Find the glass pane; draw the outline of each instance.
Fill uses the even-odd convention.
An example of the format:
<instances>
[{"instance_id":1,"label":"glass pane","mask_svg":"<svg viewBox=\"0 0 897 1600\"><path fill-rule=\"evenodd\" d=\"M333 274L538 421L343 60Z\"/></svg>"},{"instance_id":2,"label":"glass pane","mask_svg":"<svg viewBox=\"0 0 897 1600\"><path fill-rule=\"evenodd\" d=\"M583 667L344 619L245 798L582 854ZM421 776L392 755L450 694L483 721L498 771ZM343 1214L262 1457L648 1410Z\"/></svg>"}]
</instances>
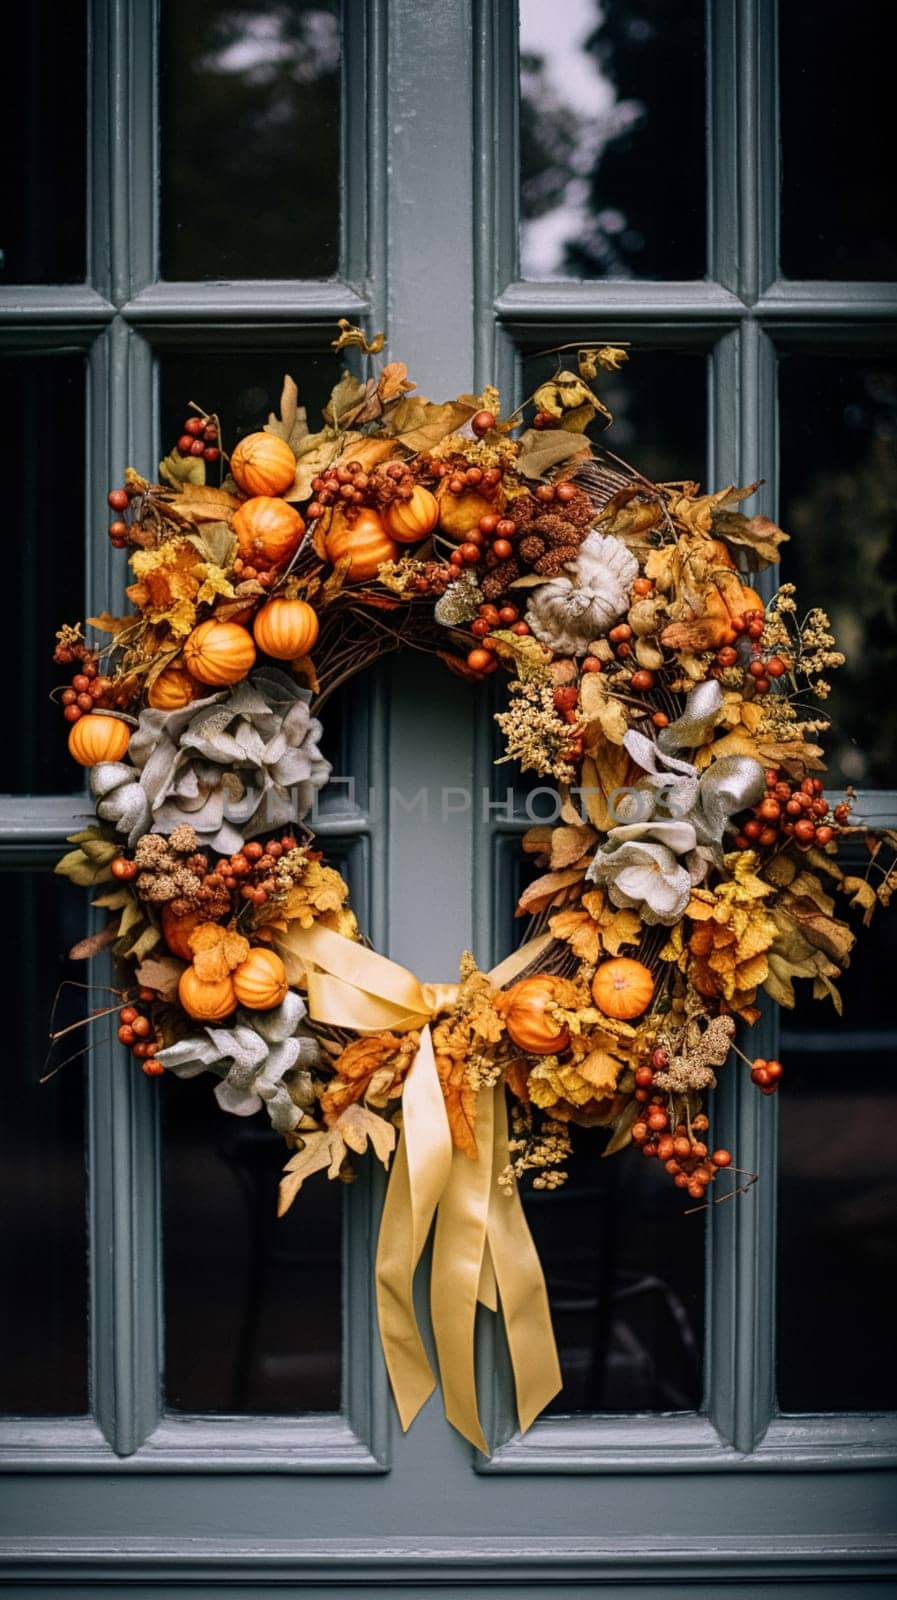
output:
<instances>
[{"instance_id":1,"label":"glass pane","mask_svg":"<svg viewBox=\"0 0 897 1600\"><path fill-rule=\"evenodd\" d=\"M701 277L705 270L705 63L704 6L697 0L520 0L520 226L521 276L533 280L614 278L685 279Z\"/></svg>"},{"instance_id":2,"label":"glass pane","mask_svg":"<svg viewBox=\"0 0 897 1600\"><path fill-rule=\"evenodd\" d=\"M785 1412L885 1410L897 1407L897 1371L893 1358L893 1317L885 1291L897 1271L897 1182L888 1134L897 1113L897 1095L893 1067L897 1036L893 998L897 947L897 920L885 913L865 936L863 947L840 984L844 1002L844 1020L817 1001L803 999L785 1020L780 1049L785 1070L780 1093L780 1153L778 1297L778 1397ZM862 862L849 870L864 872Z\"/></svg>"},{"instance_id":3,"label":"glass pane","mask_svg":"<svg viewBox=\"0 0 897 1600\"><path fill-rule=\"evenodd\" d=\"M290 1151L271 1130L265 1113L245 1119L224 1114L214 1101L214 1078L206 1075L188 1082L162 1078L165 1137L164 1178L164 1262L166 1293L166 1397L172 1411L271 1414L336 1411L340 1403L341 1184L310 1181L283 1220L276 1216L278 1180Z\"/></svg>"},{"instance_id":4,"label":"glass pane","mask_svg":"<svg viewBox=\"0 0 897 1600\"><path fill-rule=\"evenodd\" d=\"M168 279L269 278L309 279L333 276L338 271L340 226L340 48L337 0L294 0L290 5L262 0L211 0L200 7L162 6L160 52L161 186L161 272Z\"/></svg>"},{"instance_id":5,"label":"glass pane","mask_svg":"<svg viewBox=\"0 0 897 1600\"><path fill-rule=\"evenodd\" d=\"M207 1074L192 1080L159 1079L163 1100L163 1234L166 1342L165 1389L167 1407L175 1412L279 1415L339 1410L341 1397L342 1184L309 1181L283 1219L276 1217L278 1181L290 1152L282 1138L273 1133L265 1113L244 1119L221 1112L214 1098L214 1078ZM352 883L348 863L351 840L325 853ZM353 904L359 905L364 895L353 891Z\"/></svg>"},{"instance_id":6,"label":"glass pane","mask_svg":"<svg viewBox=\"0 0 897 1600\"><path fill-rule=\"evenodd\" d=\"M5 403L4 438L8 459L17 469L7 475L4 507L8 529L16 531L6 544L6 585L17 602L6 609L11 659L28 664L7 707L8 736L0 742L0 793L71 793L80 788L83 774L67 753L67 728L61 708L47 702L52 689L65 684L72 670L53 665L54 635L63 622L83 621L84 565L84 360L79 356L32 358L6 356L0 359L0 382ZM52 505L48 501L48 449L52 454Z\"/></svg>"},{"instance_id":7,"label":"glass pane","mask_svg":"<svg viewBox=\"0 0 897 1600\"><path fill-rule=\"evenodd\" d=\"M45 1084L39 1082L43 1073L83 1046L80 1029L58 1044L51 1062L45 1062L54 992L63 979L85 980L84 964L67 963L63 955L86 931L85 893L44 871L4 873L3 958L10 1004L6 1008L4 1062L0 1083L0 1275L8 1308L0 1321L0 1411L23 1415L84 1414L87 1410L87 1272L86 1179L83 1148L85 1059L69 1061ZM60 1028L85 1013L81 991L66 991L61 998L56 1024ZM104 1005L106 996L98 993L93 1004ZM98 1023L98 1033L108 1032L109 1024Z\"/></svg>"},{"instance_id":8,"label":"glass pane","mask_svg":"<svg viewBox=\"0 0 897 1600\"><path fill-rule=\"evenodd\" d=\"M683 1216L687 1202L655 1161L645 1161L632 1149L601 1160L602 1139L596 1131L574 1130L575 1154L567 1184L556 1192L524 1194L525 1209L546 1276L565 1387L548 1409L556 1413L613 1413L695 1411L702 1402L704 1267L704 1214Z\"/></svg>"},{"instance_id":9,"label":"glass pane","mask_svg":"<svg viewBox=\"0 0 897 1600\"><path fill-rule=\"evenodd\" d=\"M701 1407L703 1387L705 1213L683 1214L694 1203L681 1193L656 1161L645 1161L634 1148L602 1160L605 1137L600 1129L572 1129L573 1153L567 1184L554 1192L540 1192L521 1184L523 1203L545 1273L564 1382L563 1389L549 1409L555 1413L598 1412L692 1411ZM518 839L501 839L494 852L493 896L503 921L493 959L502 958L527 936L525 926L513 918L513 908L523 887L538 871L520 850Z\"/></svg>"},{"instance_id":10,"label":"glass pane","mask_svg":"<svg viewBox=\"0 0 897 1600\"><path fill-rule=\"evenodd\" d=\"M841 0L815 0L810 27L806 7L792 3L779 6L782 166L781 260L783 273L790 278L891 280L897 272L897 228L890 191L895 155L892 57L880 43L889 36L894 11L890 0L859 0L846 11Z\"/></svg>"},{"instance_id":11,"label":"glass pane","mask_svg":"<svg viewBox=\"0 0 897 1600\"><path fill-rule=\"evenodd\" d=\"M787 354L781 361L781 521L793 538L783 548L782 577L797 584L802 610L821 605L828 613L847 665L831 673L832 693L824 707L833 724L825 738L833 784L853 783L859 787L897 787L897 699L882 688L894 680L897 663L897 452L897 362L839 355Z\"/></svg>"},{"instance_id":12,"label":"glass pane","mask_svg":"<svg viewBox=\"0 0 897 1600\"><path fill-rule=\"evenodd\" d=\"M85 212L86 172L86 6L83 0L69 0L63 7L53 0L31 0L30 4L11 7L5 12L2 63L0 67L0 147L7 153L0 172L0 282L26 284L83 282L86 276Z\"/></svg>"},{"instance_id":13,"label":"glass pane","mask_svg":"<svg viewBox=\"0 0 897 1600\"><path fill-rule=\"evenodd\" d=\"M220 414L225 448L231 450L237 439L264 426L271 411L278 412L284 374L289 371L299 386L300 402L306 406L311 432L321 427L320 413L343 367L334 354L304 350L288 354L266 351L244 351L229 355L196 352L178 356L166 355L160 363L160 447L166 453L173 448L182 431L191 401Z\"/></svg>"}]
</instances>

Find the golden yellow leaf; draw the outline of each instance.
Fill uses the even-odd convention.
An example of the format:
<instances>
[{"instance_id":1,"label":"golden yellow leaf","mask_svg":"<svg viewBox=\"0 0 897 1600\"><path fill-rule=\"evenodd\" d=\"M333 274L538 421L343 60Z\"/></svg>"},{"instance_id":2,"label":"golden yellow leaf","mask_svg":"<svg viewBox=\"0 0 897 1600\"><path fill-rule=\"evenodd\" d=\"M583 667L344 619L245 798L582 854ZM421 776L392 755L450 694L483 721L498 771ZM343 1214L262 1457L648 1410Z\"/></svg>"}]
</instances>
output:
<instances>
[{"instance_id":1,"label":"golden yellow leaf","mask_svg":"<svg viewBox=\"0 0 897 1600\"><path fill-rule=\"evenodd\" d=\"M215 923L205 923L196 928L189 938L190 947L193 952L193 964L196 975L202 982L214 983L224 979L247 959L250 951L249 940Z\"/></svg>"}]
</instances>

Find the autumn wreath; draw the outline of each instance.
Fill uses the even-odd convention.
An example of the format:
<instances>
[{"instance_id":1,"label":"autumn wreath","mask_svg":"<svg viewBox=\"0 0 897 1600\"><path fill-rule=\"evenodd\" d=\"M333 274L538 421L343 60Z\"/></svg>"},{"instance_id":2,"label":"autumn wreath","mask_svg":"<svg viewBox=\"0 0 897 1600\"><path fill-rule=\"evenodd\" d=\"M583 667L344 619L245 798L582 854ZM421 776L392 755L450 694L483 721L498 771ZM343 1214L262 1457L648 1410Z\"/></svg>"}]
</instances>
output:
<instances>
[{"instance_id":1,"label":"autumn wreath","mask_svg":"<svg viewBox=\"0 0 897 1600\"><path fill-rule=\"evenodd\" d=\"M434 1385L410 1301L414 1270L435 1217L431 1304L448 1418L484 1450L472 1370L476 1303L503 1310L523 1428L560 1386L544 1283L516 1190L525 1173L542 1189L563 1183L571 1122L601 1129L603 1155L633 1144L698 1206L733 1163L709 1138L708 1094L763 992L790 1007L797 978L839 1005L836 983L854 940L834 896L870 914L890 897L894 871L871 852L870 877L846 875L835 858L839 837L863 831L823 794L821 733L828 673L842 662L822 611L799 618L791 584L764 604L752 576L775 562L785 534L770 520L737 510L757 485L702 495L694 482L655 484L585 436L595 418L609 419L594 382L627 358L620 347L586 346L518 411L504 416L495 389L437 404L419 396L402 362L376 363L383 343L343 324L335 348L356 348L366 375L343 375L314 434L288 377L279 414L224 455L217 418L195 408L154 484L132 471L110 495L112 545L130 550L129 614L90 618L95 644L75 625L59 630L55 660L75 670L60 694L72 756L90 770L98 820L76 836L56 871L94 889L110 921L79 953L110 946L119 977L119 1036L147 1074L214 1075L220 1108L244 1116L263 1108L291 1148L280 1191L284 1211L314 1171L343 1178L368 1145L391 1171L376 1266L382 1342L405 1426ZM304 820L329 774L318 715L337 686L385 653L412 647L436 653L455 674L480 682L504 670L509 694L497 717L508 758L557 786L557 823L532 828L522 843L540 869L517 908L529 921L524 945L490 974L463 954L458 983L426 984L366 946L339 873L324 861ZM778 1061L743 1056L760 1091L774 1093L783 1071Z\"/></svg>"}]
</instances>

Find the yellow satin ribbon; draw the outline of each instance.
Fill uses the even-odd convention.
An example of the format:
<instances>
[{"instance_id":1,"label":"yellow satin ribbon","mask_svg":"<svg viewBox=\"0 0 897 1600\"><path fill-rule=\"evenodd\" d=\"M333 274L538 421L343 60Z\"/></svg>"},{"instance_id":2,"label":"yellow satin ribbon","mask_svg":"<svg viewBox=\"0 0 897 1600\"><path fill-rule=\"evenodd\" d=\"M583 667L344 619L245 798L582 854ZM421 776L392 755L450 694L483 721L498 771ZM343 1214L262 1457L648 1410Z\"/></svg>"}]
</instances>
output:
<instances>
[{"instance_id":1,"label":"yellow satin ribbon","mask_svg":"<svg viewBox=\"0 0 897 1600\"><path fill-rule=\"evenodd\" d=\"M488 1454L477 1405L474 1351L476 1303L502 1312L514 1376L519 1424L523 1432L561 1388L561 1377L544 1278L516 1187L509 1196L498 1191L497 1177L510 1161L504 1084L477 1096L475 1162L453 1145L428 1024L455 1001L457 984L422 984L411 971L318 924L310 929L291 927L275 940L290 982L307 985L309 1015L315 1020L361 1033L421 1031L419 1049L402 1089L403 1129L392 1165L375 1257L378 1318L388 1372L402 1427L407 1429L436 1386L412 1305L414 1275L435 1217L431 1298L431 1312L447 1420L474 1445ZM533 941L498 965L488 976L497 988L513 980L546 947L547 937Z\"/></svg>"}]
</instances>

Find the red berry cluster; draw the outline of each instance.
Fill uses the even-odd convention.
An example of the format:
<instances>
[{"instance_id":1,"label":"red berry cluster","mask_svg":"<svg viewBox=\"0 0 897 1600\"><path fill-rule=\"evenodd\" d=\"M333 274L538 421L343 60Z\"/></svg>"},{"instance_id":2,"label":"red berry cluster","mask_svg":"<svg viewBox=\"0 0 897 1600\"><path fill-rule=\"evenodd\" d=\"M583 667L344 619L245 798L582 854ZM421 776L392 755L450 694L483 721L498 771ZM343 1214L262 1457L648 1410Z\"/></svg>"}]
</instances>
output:
<instances>
[{"instance_id":1,"label":"red berry cluster","mask_svg":"<svg viewBox=\"0 0 897 1600\"><path fill-rule=\"evenodd\" d=\"M112 681L100 673L96 658L84 643L74 642L72 644L59 646L54 653L54 661L59 665L77 664L68 687L62 690L59 696L64 718L70 724L98 708L109 709L121 698L114 695Z\"/></svg>"},{"instance_id":2,"label":"red berry cluster","mask_svg":"<svg viewBox=\"0 0 897 1600\"><path fill-rule=\"evenodd\" d=\"M528 624L520 619L518 608L509 602L498 606L489 603L479 605L477 616L470 624L470 631L481 643L467 654L467 665L474 671L490 673L496 669L498 662L494 653L495 647L489 636L495 629L509 629L518 636L527 636L530 631Z\"/></svg>"},{"instance_id":3,"label":"red berry cluster","mask_svg":"<svg viewBox=\"0 0 897 1600\"><path fill-rule=\"evenodd\" d=\"M265 905L276 889L275 873L278 860L285 854L297 848L297 841L291 835L284 835L281 839L269 841L263 845L257 841L250 841L230 857L219 861L207 881L219 879L225 889L232 893L238 892L241 899L258 907Z\"/></svg>"},{"instance_id":4,"label":"red berry cluster","mask_svg":"<svg viewBox=\"0 0 897 1600\"><path fill-rule=\"evenodd\" d=\"M114 548L125 548L128 542L128 524L123 518L123 514L128 508L131 500L140 492L136 486L131 485L125 488L113 489L107 493L107 504L117 515L108 527L110 542Z\"/></svg>"},{"instance_id":5,"label":"red berry cluster","mask_svg":"<svg viewBox=\"0 0 897 1600\"><path fill-rule=\"evenodd\" d=\"M374 504L373 475L367 472L359 461L349 461L344 464L328 468L312 480L311 486L314 496L307 509L307 520L312 521L320 517L326 508L339 502L345 510L357 516L361 506ZM396 487L396 498L411 499L415 485L415 479L404 462L390 462L384 474Z\"/></svg>"},{"instance_id":6,"label":"red berry cluster","mask_svg":"<svg viewBox=\"0 0 897 1600\"><path fill-rule=\"evenodd\" d=\"M766 787L764 797L754 806L752 816L741 822L735 838L736 847L740 849L756 848L773 849L792 841L801 849L827 845L849 817L849 805L840 803L833 812L823 794L822 779L806 777L797 784L776 768L768 768L765 773Z\"/></svg>"},{"instance_id":7,"label":"red berry cluster","mask_svg":"<svg viewBox=\"0 0 897 1600\"><path fill-rule=\"evenodd\" d=\"M766 1095L770 1095L776 1092L783 1074L783 1067L781 1062L777 1060L767 1060L759 1057L753 1059L751 1074L752 1082Z\"/></svg>"},{"instance_id":8,"label":"red berry cluster","mask_svg":"<svg viewBox=\"0 0 897 1600\"><path fill-rule=\"evenodd\" d=\"M164 1066L154 1059L161 1044L156 1035L151 1013L151 1004L156 998L156 991L142 986L138 992L137 1003L130 1002L120 1009L118 1035L119 1041L130 1048L134 1057L140 1061L144 1072L148 1075L160 1075L165 1071Z\"/></svg>"},{"instance_id":9,"label":"red berry cluster","mask_svg":"<svg viewBox=\"0 0 897 1600\"><path fill-rule=\"evenodd\" d=\"M212 464L220 459L219 430L215 419L193 416L184 421L182 434L178 439L176 449L183 456L202 457L206 462Z\"/></svg>"},{"instance_id":10,"label":"red berry cluster","mask_svg":"<svg viewBox=\"0 0 897 1600\"><path fill-rule=\"evenodd\" d=\"M749 641L752 658L748 666L747 675L752 681L756 693L765 694L770 690L773 680L780 678L789 670L789 663L777 654L763 655L761 642L765 626L765 615L762 610L752 609L730 619L732 630L738 635L742 635ZM739 652L733 644L727 644L720 647L715 654L711 674L718 677L724 671L735 667L739 660Z\"/></svg>"},{"instance_id":11,"label":"red berry cluster","mask_svg":"<svg viewBox=\"0 0 897 1600\"><path fill-rule=\"evenodd\" d=\"M660 1159L677 1187L685 1189L691 1198L701 1200L719 1171L731 1165L732 1155L722 1148L710 1154L708 1144L694 1135L709 1130L709 1119L702 1113L691 1119L690 1125L681 1121L672 1126L666 1096L652 1089L655 1071L662 1071L670 1064L666 1049L659 1047L652 1052L651 1062L638 1068L635 1074L635 1099L647 1107L642 1116L632 1127L632 1141L640 1147L643 1156Z\"/></svg>"}]
</instances>

